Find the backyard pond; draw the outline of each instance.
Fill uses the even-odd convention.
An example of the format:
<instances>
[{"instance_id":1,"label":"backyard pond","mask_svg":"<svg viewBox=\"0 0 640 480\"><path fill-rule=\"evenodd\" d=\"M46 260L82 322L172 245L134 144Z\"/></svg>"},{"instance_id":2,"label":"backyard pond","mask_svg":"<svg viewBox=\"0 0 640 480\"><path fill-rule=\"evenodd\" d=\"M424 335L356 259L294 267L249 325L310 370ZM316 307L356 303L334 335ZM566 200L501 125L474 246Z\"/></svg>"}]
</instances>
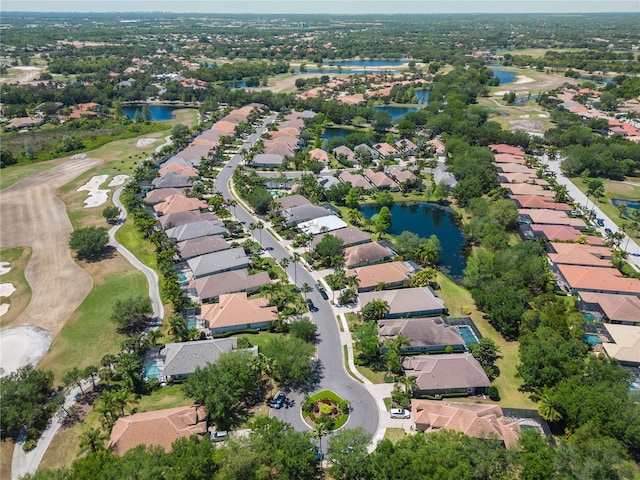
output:
<instances>
[{"instance_id":1,"label":"backyard pond","mask_svg":"<svg viewBox=\"0 0 640 480\"><path fill-rule=\"evenodd\" d=\"M394 235L398 235L404 231L410 231L425 239L434 234L439 238L442 249L442 253L439 268L453 279L458 280L462 278L466 262L463 252L466 243L462 232L455 218L452 210L433 203L421 202L395 203L390 209L392 216L392 226L387 233ZM368 219L378 212L378 208L374 206L365 206L360 209L364 217Z\"/></svg>"},{"instance_id":2,"label":"backyard pond","mask_svg":"<svg viewBox=\"0 0 640 480\"><path fill-rule=\"evenodd\" d=\"M392 120L395 120L410 112L420 111L420 107L398 106L394 106L384 105L382 106L376 106L375 109L377 111L384 111L388 112L391 116Z\"/></svg>"},{"instance_id":3,"label":"backyard pond","mask_svg":"<svg viewBox=\"0 0 640 480\"><path fill-rule=\"evenodd\" d=\"M150 120L155 121L166 121L171 120L175 118L173 111L183 107L174 107L162 105L150 105L149 108L150 116L151 116ZM122 112L126 115L132 120L135 118L136 113L142 111L142 106L127 106L122 108Z\"/></svg>"}]
</instances>

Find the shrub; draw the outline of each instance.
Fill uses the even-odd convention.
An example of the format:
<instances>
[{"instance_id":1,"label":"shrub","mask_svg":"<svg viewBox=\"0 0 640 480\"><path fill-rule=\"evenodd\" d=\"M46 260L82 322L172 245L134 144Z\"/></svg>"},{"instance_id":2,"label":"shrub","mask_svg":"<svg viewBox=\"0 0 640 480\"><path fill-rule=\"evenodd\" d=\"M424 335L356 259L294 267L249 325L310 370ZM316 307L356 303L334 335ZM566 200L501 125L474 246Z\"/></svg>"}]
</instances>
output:
<instances>
[{"instance_id":1,"label":"shrub","mask_svg":"<svg viewBox=\"0 0 640 480\"><path fill-rule=\"evenodd\" d=\"M489 387L488 392L489 398L494 401L499 401L500 399L499 391L497 387L493 385Z\"/></svg>"}]
</instances>

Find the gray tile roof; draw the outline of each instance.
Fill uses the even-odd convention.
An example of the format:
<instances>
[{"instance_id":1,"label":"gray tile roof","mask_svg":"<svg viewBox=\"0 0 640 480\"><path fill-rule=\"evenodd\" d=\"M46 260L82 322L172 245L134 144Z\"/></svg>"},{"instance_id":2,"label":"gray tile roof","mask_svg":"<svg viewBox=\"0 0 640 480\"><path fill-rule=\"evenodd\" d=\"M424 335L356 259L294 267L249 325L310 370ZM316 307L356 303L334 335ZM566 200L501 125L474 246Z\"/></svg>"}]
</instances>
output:
<instances>
[{"instance_id":1,"label":"gray tile roof","mask_svg":"<svg viewBox=\"0 0 640 480\"><path fill-rule=\"evenodd\" d=\"M197 278L216 273L244 268L248 266L249 260L242 247L238 247L208 254L201 256L192 258L187 261L189 267Z\"/></svg>"},{"instance_id":2,"label":"gray tile roof","mask_svg":"<svg viewBox=\"0 0 640 480\"><path fill-rule=\"evenodd\" d=\"M195 288L199 298L203 302L217 299L220 295L245 291L255 291L261 286L271 282L270 278L267 272L261 272L250 276L247 269L241 269L207 276L197 279L193 283L192 288Z\"/></svg>"},{"instance_id":3,"label":"gray tile roof","mask_svg":"<svg viewBox=\"0 0 640 480\"><path fill-rule=\"evenodd\" d=\"M212 235L227 235L228 232L221 220L205 220L185 224L166 230L166 235L170 238L178 242L191 239Z\"/></svg>"},{"instance_id":4,"label":"gray tile roof","mask_svg":"<svg viewBox=\"0 0 640 480\"><path fill-rule=\"evenodd\" d=\"M284 210L284 216L286 219L288 225L296 224L317 218L327 216L332 214L332 212L322 207L314 205L302 205L300 206L294 207Z\"/></svg>"},{"instance_id":5,"label":"gray tile roof","mask_svg":"<svg viewBox=\"0 0 640 480\"><path fill-rule=\"evenodd\" d=\"M423 312L427 312L437 314L444 312L444 302L434 294L432 290L428 287L420 287L416 288L410 288L362 293L359 296L360 305L365 305L374 299L381 299L386 301L389 305L389 312L388 317L412 314L419 314Z\"/></svg>"},{"instance_id":6,"label":"gray tile roof","mask_svg":"<svg viewBox=\"0 0 640 480\"><path fill-rule=\"evenodd\" d=\"M186 375L193 373L197 367L203 367L208 364L215 363L221 354L237 348L237 337L229 337L229 338L177 343L168 343L160 352L160 356L163 360L164 365L163 374L168 377Z\"/></svg>"},{"instance_id":7,"label":"gray tile roof","mask_svg":"<svg viewBox=\"0 0 640 480\"><path fill-rule=\"evenodd\" d=\"M184 260L214 252L225 250L229 248L228 242L219 236L205 236L186 240L178 243L177 246L180 256Z\"/></svg>"},{"instance_id":8,"label":"gray tile roof","mask_svg":"<svg viewBox=\"0 0 640 480\"><path fill-rule=\"evenodd\" d=\"M155 178L152 182L153 188L175 188L188 187L192 186L192 182L189 176L185 175L181 175L173 172L169 172L163 176Z\"/></svg>"},{"instance_id":9,"label":"gray tile roof","mask_svg":"<svg viewBox=\"0 0 640 480\"><path fill-rule=\"evenodd\" d=\"M378 324L380 328L379 333L381 337L395 337L401 334L410 339L410 347L442 347L443 349L447 346L457 347L463 349L465 344L456 327L446 325L440 316L430 318L421 318L386 320L380 320Z\"/></svg>"}]
</instances>

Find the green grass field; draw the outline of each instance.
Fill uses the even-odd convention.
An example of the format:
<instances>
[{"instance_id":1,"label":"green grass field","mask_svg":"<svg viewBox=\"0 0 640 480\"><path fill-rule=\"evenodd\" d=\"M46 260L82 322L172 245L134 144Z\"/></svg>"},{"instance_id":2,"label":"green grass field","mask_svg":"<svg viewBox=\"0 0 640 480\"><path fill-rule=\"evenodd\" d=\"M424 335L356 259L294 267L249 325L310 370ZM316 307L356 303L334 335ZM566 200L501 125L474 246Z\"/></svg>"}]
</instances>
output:
<instances>
[{"instance_id":1,"label":"green grass field","mask_svg":"<svg viewBox=\"0 0 640 480\"><path fill-rule=\"evenodd\" d=\"M449 315L453 317L470 316L482 335L492 339L499 346L502 357L496 364L500 371L500 376L494 380L494 384L499 390L501 398L500 404L505 407L522 408L535 408L535 403L518 390L521 381L516 377L516 367L518 363L518 342L507 342L489 323L477 309L470 293L464 288L456 284L442 274L438 274L437 281L441 288L437 292L438 296L443 299L449 311ZM468 316L465 312L471 312Z\"/></svg>"},{"instance_id":2,"label":"green grass field","mask_svg":"<svg viewBox=\"0 0 640 480\"><path fill-rule=\"evenodd\" d=\"M116 332L116 327L110 320L114 300L132 295L147 295L147 281L142 273L129 271L122 271L115 274L107 276L102 284L95 284L93 289L85 299L72 317L65 325L54 340L47 354L40 363L39 368L53 370L58 384L67 370L75 366L82 368L91 365L99 365L102 356L108 353L116 354L120 349L120 342L123 337Z\"/></svg>"},{"instance_id":3,"label":"green grass field","mask_svg":"<svg viewBox=\"0 0 640 480\"><path fill-rule=\"evenodd\" d=\"M31 255L31 248L16 247L10 249L0 250L0 261L9 263L10 271L2 275L0 279L2 283L11 283L16 290L8 297L3 297L1 303L10 304L9 310L2 316L0 326L5 327L11 324L27 306L31 298L32 291L25 277L25 269Z\"/></svg>"}]
</instances>

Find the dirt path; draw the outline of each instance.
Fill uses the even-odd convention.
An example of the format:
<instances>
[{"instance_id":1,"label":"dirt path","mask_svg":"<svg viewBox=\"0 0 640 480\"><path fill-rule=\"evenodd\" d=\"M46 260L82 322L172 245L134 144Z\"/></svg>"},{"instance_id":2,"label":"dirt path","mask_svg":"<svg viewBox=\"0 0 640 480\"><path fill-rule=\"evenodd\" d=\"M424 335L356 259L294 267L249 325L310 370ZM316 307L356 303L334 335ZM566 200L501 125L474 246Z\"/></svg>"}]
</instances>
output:
<instances>
[{"instance_id":1,"label":"dirt path","mask_svg":"<svg viewBox=\"0 0 640 480\"><path fill-rule=\"evenodd\" d=\"M2 221L0 232L0 245L4 248L19 246L29 246L34 250L25 271L25 276L32 289L32 297L29 304L12 326L31 324L44 328L54 336L59 332L67 319L77 308L90 291L93 283L90 275L78 266L72 258L68 246L69 237L72 227L64 204L56 195L56 190L99 163L103 160L86 158L71 161L52 169L29 176L0 192L0 217Z\"/></svg>"}]
</instances>

